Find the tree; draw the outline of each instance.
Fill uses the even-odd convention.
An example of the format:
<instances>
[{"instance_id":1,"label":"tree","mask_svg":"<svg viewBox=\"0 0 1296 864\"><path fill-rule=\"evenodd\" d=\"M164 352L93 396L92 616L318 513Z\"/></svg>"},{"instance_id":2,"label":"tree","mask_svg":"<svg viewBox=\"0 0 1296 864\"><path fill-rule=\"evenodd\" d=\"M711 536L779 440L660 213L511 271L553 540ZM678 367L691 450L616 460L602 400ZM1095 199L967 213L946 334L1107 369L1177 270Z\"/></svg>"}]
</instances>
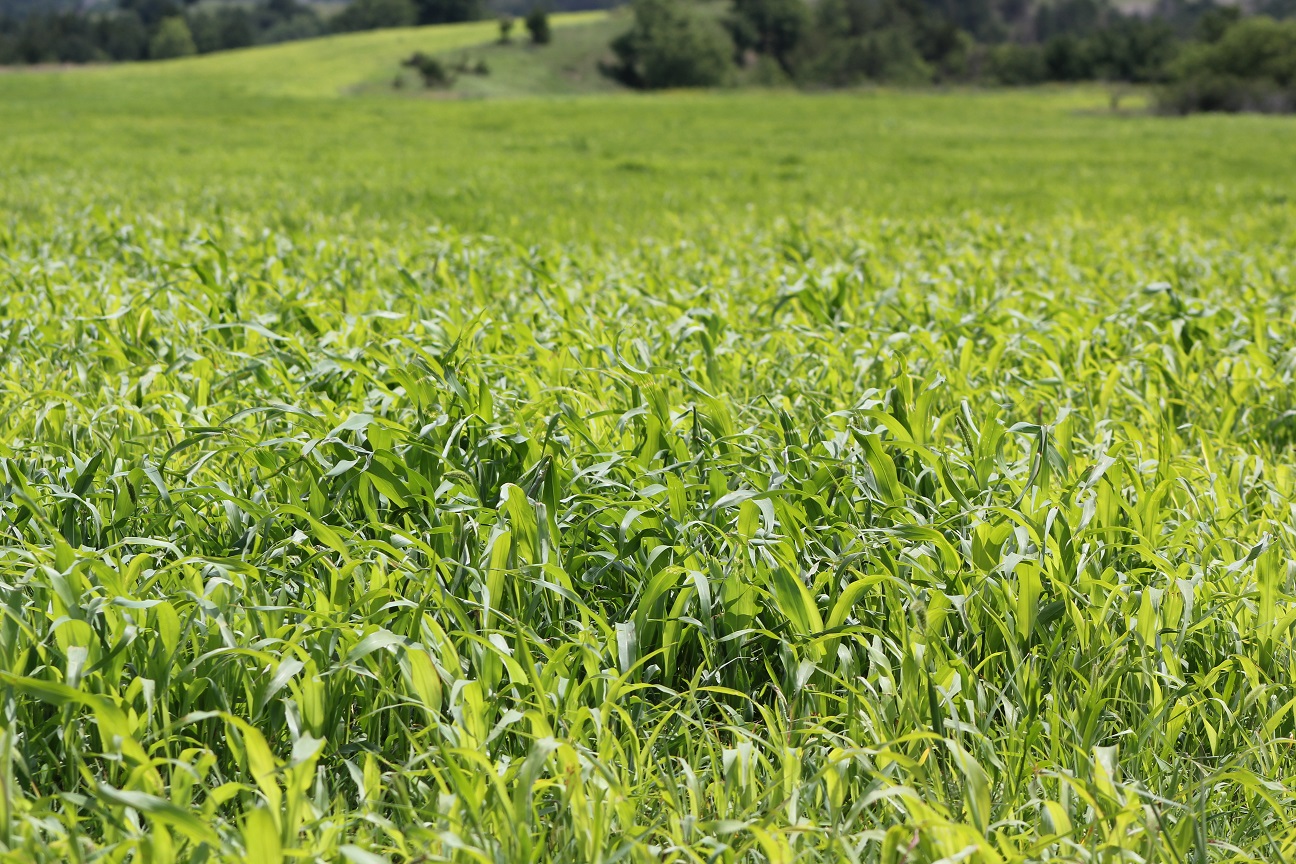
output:
<instances>
[{"instance_id":1,"label":"tree","mask_svg":"<svg viewBox=\"0 0 1296 864\"><path fill-rule=\"evenodd\" d=\"M197 11L187 14L187 21L199 54L245 47L252 45L256 39L251 19L246 10L238 6L221 6L208 11Z\"/></svg>"},{"instance_id":2,"label":"tree","mask_svg":"<svg viewBox=\"0 0 1296 864\"><path fill-rule=\"evenodd\" d=\"M417 11L417 23L422 25L460 22L480 19L482 15L482 0L414 0Z\"/></svg>"},{"instance_id":3,"label":"tree","mask_svg":"<svg viewBox=\"0 0 1296 864\"><path fill-rule=\"evenodd\" d=\"M734 0L731 14L725 23L739 51L752 51L772 57L788 76L792 74L791 57L801 43L810 26L810 11L804 0Z\"/></svg>"},{"instance_id":4,"label":"tree","mask_svg":"<svg viewBox=\"0 0 1296 864\"><path fill-rule=\"evenodd\" d=\"M1090 37L1090 54L1095 75L1106 80L1145 83L1161 80L1167 65L1179 48L1172 27L1162 19L1145 19L1130 16L1117 18Z\"/></svg>"},{"instance_id":5,"label":"tree","mask_svg":"<svg viewBox=\"0 0 1296 864\"><path fill-rule=\"evenodd\" d=\"M170 0L121 0L120 7L124 10L130 10L135 12L147 28L151 29L159 25L164 19L181 16L182 11L178 5Z\"/></svg>"},{"instance_id":6,"label":"tree","mask_svg":"<svg viewBox=\"0 0 1296 864\"><path fill-rule=\"evenodd\" d=\"M507 13L500 16L498 20L499 34L498 44L506 45L511 43L511 32L515 24L515 20L513 16Z\"/></svg>"},{"instance_id":7,"label":"tree","mask_svg":"<svg viewBox=\"0 0 1296 864\"><path fill-rule=\"evenodd\" d=\"M997 83L1012 86L1030 85L1039 83L1047 79L1048 67L1044 50L1039 45L1028 45L1009 42L991 47L988 56L988 73Z\"/></svg>"},{"instance_id":8,"label":"tree","mask_svg":"<svg viewBox=\"0 0 1296 864\"><path fill-rule=\"evenodd\" d=\"M534 6L525 18L525 25L530 35L532 43L538 45L547 44L551 41L552 37L548 15L542 6Z\"/></svg>"},{"instance_id":9,"label":"tree","mask_svg":"<svg viewBox=\"0 0 1296 864\"><path fill-rule=\"evenodd\" d=\"M1161 92L1159 101L1162 109L1177 113L1196 111L1248 111L1287 112L1296 111L1296 21L1277 22L1265 16L1240 21L1229 28L1216 43L1197 46L1187 51L1170 66L1171 85Z\"/></svg>"},{"instance_id":10,"label":"tree","mask_svg":"<svg viewBox=\"0 0 1296 864\"><path fill-rule=\"evenodd\" d=\"M333 30L340 32L370 30L386 28L407 27L413 25L417 18L418 12L412 0L354 0L330 21Z\"/></svg>"},{"instance_id":11,"label":"tree","mask_svg":"<svg viewBox=\"0 0 1296 864\"><path fill-rule=\"evenodd\" d=\"M191 56L198 52L189 27L183 18L176 16L163 19L149 44L149 54L151 59L159 60Z\"/></svg>"},{"instance_id":12,"label":"tree","mask_svg":"<svg viewBox=\"0 0 1296 864\"><path fill-rule=\"evenodd\" d=\"M218 15L220 26L222 50L228 50L246 47L253 45L255 41L255 31L250 17L243 8L235 6L223 8Z\"/></svg>"},{"instance_id":13,"label":"tree","mask_svg":"<svg viewBox=\"0 0 1296 864\"><path fill-rule=\"evenodd\" d=\"M618 60L617 64L604 67L604 72L630 86L647 89L716 86L726 83L732 75L734 44L724 29L714 20L704 18L678 0L634 0L634 23L631 30L614 40L611 47Z\"/></svg>"},{"instance_id":14,"label":"tree","mask_svg":"<svg viewBox=\"0 0 1296 864\"><path fill-rule=\"evenodd\" d=\"M1242 13L1239 8L1232 6L1212 6L1197 20L1196 29L1197 36L1204 42L1213 43L1220 41L1227 31L1242 18Z\"/></svg>"},{"instance_id":15,"label":"tree","mask_svg":"<svg viewBox=\"0 0 1296 864\"><path fill-rule=\"evenodd\" d=\"M143 59L148 46L148 34L138 14L132 10L125 10L104 17L99 23L100 41L108 55L113 59L119 61L134 61Z\"/></svg>"}]
</instances>

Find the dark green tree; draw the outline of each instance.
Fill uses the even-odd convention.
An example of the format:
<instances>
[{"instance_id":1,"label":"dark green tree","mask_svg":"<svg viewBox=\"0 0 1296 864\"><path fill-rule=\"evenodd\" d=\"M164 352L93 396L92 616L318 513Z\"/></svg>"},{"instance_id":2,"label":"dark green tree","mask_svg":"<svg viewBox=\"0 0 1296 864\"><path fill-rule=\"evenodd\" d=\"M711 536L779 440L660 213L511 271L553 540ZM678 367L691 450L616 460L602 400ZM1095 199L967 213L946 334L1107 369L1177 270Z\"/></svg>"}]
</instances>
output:
<instances>
[{"instance_id":1,"label":"dark green tree","mask_svg":"<svg viewBox=\"0 0 1296 864\"><path fill-rule=\"evenodd\" d=\"M787 75L793 75L792 57L806 36L811 24L810 8L803 0L733 0L731 12L726 21L726 25L739 52L753 51L773 58Z\"/></svg>"},{"instance_id":2,"label":"dark green tree","mask_svg":"<svg viewBox=\"0 0 1296 864\"><path fill-rule=\"evenodd\" d=\"M338 32L371 30L386 28L408 27L414 24L418 16L418 11L412 0L354 0L330 21L331 28Z\"/></svg>"},{"instance_id":3,"label":"dark green tree","mask_svg":"<svg viewBox=\"0 0 1296 864\"><path fill-rule=\"evenodd\" d=\"M618 63L604 68L605 72L630 86L646 89L720 86L729 81L733 71L734 44L722 26L712 19L702 17L697 11L678 0L634 0L634 23L631 30L614 40L611 46Z\"/></svg>"},{"instance_id":4,"label":"dark green tree","mask_svg":"<svg viewBox=\"0 0 1296 864\"><path fill-rule=\"evenodd\" d=\"M1196 34L1203 42L1214 43L1220 41L1228 30L1242 18L1242 10L1234 6L1212 6L1198 18L1196 26Z\"/></svg>"},{"instance_id":5,"label":"dark green tree","mask_svg":"<svg viewBox=\"0 0 1296 864\"><path fill-rule=\"evenodd\" d=\"M1159 104L1163 110L1179 113L1198 111L1243 111L1288 112L1296 111L1296 21L1279 22L1267 17L1255 17L1234 24L1216 43L1199 45L1184 52L1169 68L1171 83L1160 93Z\"/></svg>"},{"instance_id":6,"label":"dark green tree","mask_svg":"<svg viewBox=\"0 0 1296 864\"><path fill-rule=\"evenodd\" d=\"M192 34L183 17L175 16L161 21L149 44L149 57L154 60L169 59L188 56L198 53Z\"/></svg>"},{"instance_id":7,"label":"dark green tree","mask_svg":"<svg viewBox=\"0 0 1296 864\"><path fill-rule=\"evenodd\" d=\"M421 77L425 86L430 89L448 87L454 83L454 77L446 65L436 58L423 52L417 52L402 62L402 65L414 69Z\"/></svg>"},{"instance_id":8,"label":"dark green tree","mask_svg":"<svg viewBox=\"0 0 1296 864\"><path fill-rule=\"evenodd\" d=\"M431 24L463 22L482 18L483 0L415 0L417 11L417 23L422 25Z\"/></svg>"},{"instance_id":9,"label":"dark green tree","mask_svg":"<svg viewBox=\"0 0 1296 864\"><path fill-rule=\"evenodd\" d=\"M534 6L525 18L525 25L530 35L531 43L539 45L548 44L552 39L552 34L548 14L542 6Z\"/></svg>"},{"instance_id":10,"label":"dark green tree","mask_svg":"<svg viewBox=\"0 0 1296 864\"><path fill-rule=\"evenodd\" d=\"M98 26L100 43L107 54L115 61L136 61L144 58L148 45L148 35L145 27L138 14L130 9L103 16Z\"/></svg>"}]
</instances>

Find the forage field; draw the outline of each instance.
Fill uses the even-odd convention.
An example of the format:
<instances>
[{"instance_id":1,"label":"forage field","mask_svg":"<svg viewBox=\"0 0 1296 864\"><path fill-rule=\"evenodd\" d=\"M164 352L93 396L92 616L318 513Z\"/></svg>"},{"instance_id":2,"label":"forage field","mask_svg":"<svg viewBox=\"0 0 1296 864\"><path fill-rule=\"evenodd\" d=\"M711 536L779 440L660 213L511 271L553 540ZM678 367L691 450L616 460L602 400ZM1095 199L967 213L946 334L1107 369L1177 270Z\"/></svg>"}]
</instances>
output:
<instances>
[{"instance_id":1,"label":"forage field","mask_svg":"<svg viewBox=\"0 0 1296 864\"><path fill-rule=\"evenodd\" d=\"M358 35L144 66L0 74L0 861L15 862L886 862L1276 862L1296 859L1296 597L1296 165L1292 119L1110 114L1105 91L628 94L470 101L377 89L411 50L453 51L490 41L493 24ZM560 18L556 36L604 21Z\"/></svg>"}]
</instances>

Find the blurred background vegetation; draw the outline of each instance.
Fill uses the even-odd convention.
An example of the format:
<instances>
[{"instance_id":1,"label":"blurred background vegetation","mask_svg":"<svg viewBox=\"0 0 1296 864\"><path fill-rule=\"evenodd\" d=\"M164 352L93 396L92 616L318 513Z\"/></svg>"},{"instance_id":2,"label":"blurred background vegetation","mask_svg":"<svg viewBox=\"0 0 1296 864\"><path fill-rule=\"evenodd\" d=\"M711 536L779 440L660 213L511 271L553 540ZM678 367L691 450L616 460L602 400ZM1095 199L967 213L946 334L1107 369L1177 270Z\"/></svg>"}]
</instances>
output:
<instances>
[{"instance_id":1,"label":"blurred background vegetation","mask_svg":"<svg viewBox=\"0 0 1296 864\"><path fill-rule=\"evenodd\" d=\"M514 80L537 79L519 88L527 92L739 86L836 88L875 84L910 86L963 84L1012 85L1087 81L1156 86L1160 110L1175 113L1202 110L1286 112L1296 106L1296 0L1157 0L1151 4L1103 0L753 0L638 0L571 33L572 43L556 58L540 59L535 51L504 56L499 47L548 47L548 13L612 5L606 0L567 0L539 5L531 0L357 0L313 3L296 0L88 0L77 5L60 0L0 0L0 64L71 64L168 59L346 32L493 19L500 25L492 56ZM428 64L406 63L428 87L449 88L459 79L488 77L497 63L462 57L427 57ZM490 95L495 88L480 82L457 88L463 95Z\"/></svg>"}]
</instances>

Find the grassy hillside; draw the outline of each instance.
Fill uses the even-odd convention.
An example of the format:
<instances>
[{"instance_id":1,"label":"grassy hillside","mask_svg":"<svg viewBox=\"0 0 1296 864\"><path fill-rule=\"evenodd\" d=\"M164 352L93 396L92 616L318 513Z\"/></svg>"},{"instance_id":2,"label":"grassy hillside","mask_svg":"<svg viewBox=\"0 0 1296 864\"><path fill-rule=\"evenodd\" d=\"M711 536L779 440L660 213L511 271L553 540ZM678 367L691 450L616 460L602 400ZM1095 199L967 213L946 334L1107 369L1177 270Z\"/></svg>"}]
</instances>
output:
<instances>
[{"instance_id":1,"label":"grassy hillside","mask_svg":"<svg viewBox=\"0 0 1296 864\"><path fill-rule=\"evenodd\" d=\"M112 93L115 99L135 98L162 106L187 100L256 97L327 98L346 94L350 90L389 81L400 70L399 61L415 51L436 54L492 41L498 33L496 22L485 21L456 25L386 30L341 35L148 64L127 64L68 71L68 76L55 79L25 79L31 87L51 86L82 93ZM559 41L563 30L599 21L605 13L595 12L552 16ZM11 74L24 77L33 73L17 71Z\"/></svg>"},{"instance_id":2,"label":"grassy hillside","mask_svg":"<svg viewBox=\"0 0 1296 864\"><path fill-rule=\"evenodd\" d=\"M181 62L0 76L0 862L416 864L420 862L1186 864L1291 860L1296 846L1296 533L1296 160L1296 118L1112 115L1104 90L619 93L537 99L414 99L383 84L410 50L453 52L491 40L492 24L342 37ZM545 62L557 76L604 19L566 19L552 50L500 58L496 92L518 94L521 63Z\"/></svg>"},{"instance_id":3,"label":"grassy hillside","mask_svg":"<svg viewBox=\"0 0 1296 864\"><path fill-rule=\"evenodd\" d=\"M510 44L499 44L497 39L481 45L440 52L446 63L455 64L467 59L473 63L485 61L489 69L489 75L461 74L447 92L428 92L422 89L418 76L408 70L402 77L408 94L443 98L448 95L463 98L489 98L535 96L558 96L613 92L624 88L602 74L599 68L600 61L610 57L609 42L630 27L629 10L620 8L600 17L591 16L568 22L552 43L538 46L530 43L520 20L517 25Z\"/></svg>"}]
</instances>

